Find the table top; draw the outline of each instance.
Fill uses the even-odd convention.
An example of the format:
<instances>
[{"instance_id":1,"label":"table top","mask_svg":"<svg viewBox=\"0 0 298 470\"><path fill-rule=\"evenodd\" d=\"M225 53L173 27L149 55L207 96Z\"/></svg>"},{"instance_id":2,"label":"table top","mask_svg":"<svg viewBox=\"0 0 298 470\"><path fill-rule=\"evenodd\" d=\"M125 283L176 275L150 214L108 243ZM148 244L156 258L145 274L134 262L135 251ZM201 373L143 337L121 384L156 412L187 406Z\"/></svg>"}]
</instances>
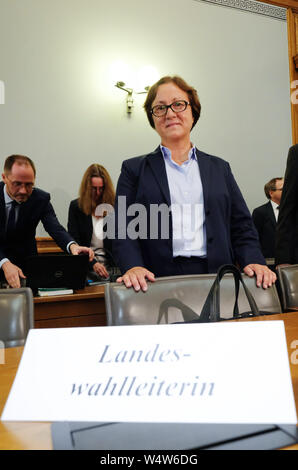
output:
<instances>
[{"instance_id":1,"label":"table top","mask_svg":"<svg viewBox=\"0 0 298 470\"><path fill-rule=\"evenodd\" d=\"M99 284L101 285L88 286L83 289L75 290L73 294L61 295L44 296L40 297L34 297L34 304L40 303L55 302L61 302L75 300L84 300L92 298L104 297L105 288L105 284Z\"/></svg>"},{"instance_id":2,"label":"table top","mask_svg":"<svg viewBox=\"0 0 298 470\"><path fill-rule=\"evenodd\" d=\"M51 423L41 422L0 422L0 450L13 450L22 449L27 450L31 449L40 450L42 449L47 450L52 449L51 428ZM295 312L281 314L271 315L247 319L237 320L235 321L259 321L280 320L284 320L287 342L291 374L296 407L298 411L298 313ZM3 409L16 373L23 351L23 347L17 348L9 348L4 350L4 361L0 361L0 416ZM292 450L298 450L298 444L289 448Z\"/></svg>"}]
</instances>

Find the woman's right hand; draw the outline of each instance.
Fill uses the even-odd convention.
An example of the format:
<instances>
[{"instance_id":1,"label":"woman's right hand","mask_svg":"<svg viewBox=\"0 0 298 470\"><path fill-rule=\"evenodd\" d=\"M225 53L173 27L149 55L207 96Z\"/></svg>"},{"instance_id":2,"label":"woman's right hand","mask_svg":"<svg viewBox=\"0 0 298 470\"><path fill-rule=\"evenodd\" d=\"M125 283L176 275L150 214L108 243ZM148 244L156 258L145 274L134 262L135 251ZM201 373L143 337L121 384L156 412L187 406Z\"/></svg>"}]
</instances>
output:
<instances>
[{"instance_id":1,"label":"woman's right hand","mask_svg":"<svg viewBox=\"0 0 298 470\"><path fill-rule=\"evenodd\" d=\"M109 276L109 274L104 265L98 262L97 262L93 265L93 269L96 274L102 277L108 278Z\"/></svg>"},{"instance_id":2,"label":"woman's right hand","mask_svg":"<svg viewBox=\"0 0 298 470\"><path fill-rule=\"evenodd\" d=\"M128 288L133 287L135 291L139 291L140 289L145 292L147 289L147 285L146 280L153 282L155 281L155 277L153 273L143 267L138 266L130 269L123 275L117 279L118 283L124 282L125 286Z\"/></svg>"}]
</instances>

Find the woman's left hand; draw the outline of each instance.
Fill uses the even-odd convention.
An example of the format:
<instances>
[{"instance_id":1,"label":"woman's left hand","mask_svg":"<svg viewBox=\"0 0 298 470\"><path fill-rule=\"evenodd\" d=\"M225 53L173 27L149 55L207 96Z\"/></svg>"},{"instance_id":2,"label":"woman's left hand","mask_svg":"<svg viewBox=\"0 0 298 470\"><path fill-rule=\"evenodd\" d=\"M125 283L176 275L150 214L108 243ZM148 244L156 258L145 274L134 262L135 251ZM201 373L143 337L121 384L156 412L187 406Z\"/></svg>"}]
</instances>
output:
<instances>
[{"instance_id":1,"label":"woman's left hand","mask_svg":"<svg viewBox=\"0 0 298 470\"><path fill-rule=\"evenodd\" d=\"M258 287L262 287L261 286L265 289L268 287L270 287L275 283L276 279L276 274L265 265L255 264L250 264L246 266L245 266L243 270L245 274L249 276L250 277L256 276L256 283Z\"/></svg>"},{"instance_id":2,"label":"woman's left hand","mask_svg":"<svg viewBox=\"0 0 298 470\"><path fill-rule=\"evenodd\" d=\"M93 269L95 273L102 277L108 278L109 276L109 274L104 265L98 262L97 262L93 265Z\"/></svg>"}]
</instances>

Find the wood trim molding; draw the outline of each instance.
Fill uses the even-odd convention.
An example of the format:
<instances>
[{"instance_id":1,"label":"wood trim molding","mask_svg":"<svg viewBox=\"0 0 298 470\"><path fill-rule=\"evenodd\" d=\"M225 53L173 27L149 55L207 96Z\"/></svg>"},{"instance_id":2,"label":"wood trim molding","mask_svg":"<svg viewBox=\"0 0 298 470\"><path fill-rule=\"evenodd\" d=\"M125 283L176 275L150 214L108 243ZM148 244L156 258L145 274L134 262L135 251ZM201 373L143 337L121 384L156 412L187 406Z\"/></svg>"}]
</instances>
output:
<instances>
[{"instance_id":1,"label":"wood trim molding","mask_svg":"<svg viewBox=\"0 0 298 470\"><path fill-rule=\"evenodd\" d=\"M288 37L288 44L289 64L290 84L298 80L298 47L297 43L298 29L298 14L293 12L290 8L287 11ZM292 128L292 143L297 145L298 141L298 105L291 100L291 106ZM290 92L293 93L292 87Z\"/></svg>"},{"instance_id":2,"label":"wood trim molding","mask_svg":"<svg viewBox=\"0 0 298 470\"><path fill-rule=\"evenodd\" d=\"M298 12L298 5L297 0L254 0L262 3L266 3L281 7L287 8L291 8L293 11Z\"/></svg>"},{"instance_id":3,"label":"wood trim molding","mask_svg":"<svg viewBox=\"0 0 298 470\"><path fill-rule=\"evenodd\" d=\"M37 250L39 254L43 254L56 253L63 252L63 250L59 247L57 245L54 240L50 237L36 237Z\"/></svg>"}]
</instances>

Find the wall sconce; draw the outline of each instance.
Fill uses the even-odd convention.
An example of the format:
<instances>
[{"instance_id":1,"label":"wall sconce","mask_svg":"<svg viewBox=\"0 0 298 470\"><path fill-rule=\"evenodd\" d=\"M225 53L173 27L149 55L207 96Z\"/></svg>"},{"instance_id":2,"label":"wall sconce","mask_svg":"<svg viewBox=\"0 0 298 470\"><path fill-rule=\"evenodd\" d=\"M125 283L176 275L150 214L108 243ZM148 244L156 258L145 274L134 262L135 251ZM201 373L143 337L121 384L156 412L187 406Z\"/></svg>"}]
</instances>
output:
<instances>
[{"instance_id":1,"label":"wall sconce","mask_svg":"<svg viewBox=\"0 0 298 470\"><path fill-rule=\"evenodd\" d=\"M134 101L133 98L133 93L138 94L142 94L147 93L150 87L148 86L147 85L144 89L144 91L138 92L133 92L135 91L131 88L129 88L125 87L125 83L121 81L118 81L115 86L120 89L126 92L127 92L126 107L127 105L127 112L129 115L132 111Z\"/></svg>"}]
</instances>

